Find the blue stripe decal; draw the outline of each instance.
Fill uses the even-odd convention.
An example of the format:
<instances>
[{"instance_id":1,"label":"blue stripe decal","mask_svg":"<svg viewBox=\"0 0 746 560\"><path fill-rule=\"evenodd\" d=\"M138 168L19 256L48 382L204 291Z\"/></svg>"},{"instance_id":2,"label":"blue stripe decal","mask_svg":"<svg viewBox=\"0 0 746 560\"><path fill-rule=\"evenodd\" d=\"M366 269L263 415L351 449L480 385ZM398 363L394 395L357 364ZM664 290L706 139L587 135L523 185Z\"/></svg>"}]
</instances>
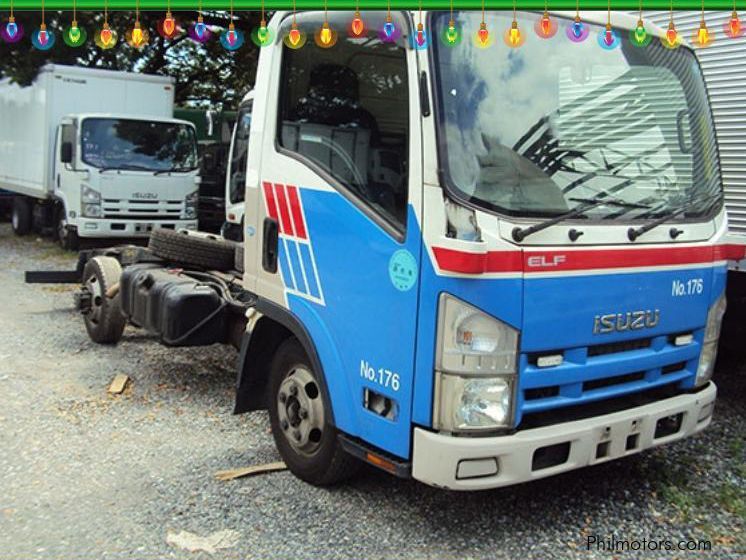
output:
<instances>
[{"instance_id":1,"label":"blue stripe decal","mask_svg":"<svg viewBox=\"0 0 746 560\"><path fill-rule=\"evenodd\" d=\"M318 280L314 272L313 262L308 244L304 243L299 243L302 259L302 265L305 270L307 282L309 289L309 294L315 298L320 298L320 292L318 284Z\"/></svg>"},{"instance_id":2,"label":"blue stripe decal","mask_svg":"<svg viewBox=\"0 0 746 560\"><path fill-rule=\"evenodd\" d=\"M287 246L282 239L283 242L279 244L279 262L282 275L285 284L287 288L291 289L295 289L290 271L288 260L288 255Z\"/></svg>"},{"instance_id":3,"label":"blue stripe decal","mask_svg":"<svg viewBox=\"0 0 746 560\"><path fill-rule=\"evenodd\" d=\"M298 244L295 239L285 238L285 242L288 249L288 258L295 280L295 290L300 293L307 294L307 288L304 281L298 249Z\"/></svg>"}]
</instances>

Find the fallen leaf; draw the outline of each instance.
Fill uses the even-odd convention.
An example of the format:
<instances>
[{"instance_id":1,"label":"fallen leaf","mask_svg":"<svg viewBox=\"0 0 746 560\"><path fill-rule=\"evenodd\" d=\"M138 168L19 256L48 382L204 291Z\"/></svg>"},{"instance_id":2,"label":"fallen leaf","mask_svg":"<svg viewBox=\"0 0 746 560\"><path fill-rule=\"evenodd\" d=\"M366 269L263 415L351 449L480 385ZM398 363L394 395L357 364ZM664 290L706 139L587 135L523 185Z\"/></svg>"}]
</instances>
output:
<instances>
[{"instance_id":1,"label":"fallen leaf","mask_svg":"<svg viewBox=\"0 0 746 560\"><path fill-rule=\"evenodd\" d=\"M168 532L166 539L167 544L193 552L202 550L212 555L219 550L233 547L239 542L240 534L234 530L227 529L215 532L205 537L183 530L178 533Z\"/></svg>"},{"instance_id":2,"label":"fallen leaf","mask_svg":"<svg viewBox=\"0 0 746 560\"><path fill-rule=\"evenodd\" d=\"M279 471L288 469L286 465L283 461L261 465L257 465L236 469L221 471L217 472L215 476L218 480L225 481L233 480L238 478Z\"/></svg>"}]
</instances>

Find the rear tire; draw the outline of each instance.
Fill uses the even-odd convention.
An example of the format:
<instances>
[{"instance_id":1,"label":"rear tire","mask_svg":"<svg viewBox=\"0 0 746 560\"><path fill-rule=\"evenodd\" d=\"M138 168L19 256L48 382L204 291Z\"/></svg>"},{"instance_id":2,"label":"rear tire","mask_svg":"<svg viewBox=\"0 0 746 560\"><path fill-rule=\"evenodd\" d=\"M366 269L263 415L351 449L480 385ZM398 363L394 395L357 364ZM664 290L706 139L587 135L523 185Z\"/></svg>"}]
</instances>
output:
<instances>
[{"instance_id":1,"label":"rear tire","mask_svg":"<svg viewBox=\"0 0 746 560\"><path fill-rule=\"evenodd\" d=\"M11 220L14 233L20 236L26 235L31 232L32 224L32 202L29 198L22 196L16 196L13 201L12 216Z\"/></svg>"},{"instance_id":2,"label":"rear tire","mask_svg":"<svg viewBox=\"0 0 746 560\"><path fill-rule=\"evenodd\" d=\"M353 476L360 466L359 461L343 450L338 439L338 433L331 421L331 408L318 381L318 375L313 369L303 348L296 338L290 338L281 344L276 353L271 368L269 384L269 413L273 437L281 456L291 472L299 478L311 484L319 486L332 485Z\"/></svg>"},{"instance_id":3,"label":"rear tire","mask_svg":"<svg viewBox=\"0 0 746 560\"><path fill-rule=\"evenodd\" d=\"M151 234L148 246L155 255L171 262L188 265L193 265L212 270L225 271L233 269L235 256L235 243L224 240L217 236L195 235L184 230L178 231L166 229L154 229Z\"/></svg>"},{"instance_id":4,"label":"rear tire","mask_svg":"<svg viewBox=\"0 0 746 560\"><path fill-rule=\"evenodd\" d=\"M126 323L126 318L122 311L119 292L113 297L107 297L107 292L120 281L122 269L120 264L115 258L106 256L98 256L88 261L85 266L83 274L83 282L91 297L90 308L84 315L84 321L89 337L95 342L102 344L115 344L121 339Z\"/></svg>"}]
</instances>

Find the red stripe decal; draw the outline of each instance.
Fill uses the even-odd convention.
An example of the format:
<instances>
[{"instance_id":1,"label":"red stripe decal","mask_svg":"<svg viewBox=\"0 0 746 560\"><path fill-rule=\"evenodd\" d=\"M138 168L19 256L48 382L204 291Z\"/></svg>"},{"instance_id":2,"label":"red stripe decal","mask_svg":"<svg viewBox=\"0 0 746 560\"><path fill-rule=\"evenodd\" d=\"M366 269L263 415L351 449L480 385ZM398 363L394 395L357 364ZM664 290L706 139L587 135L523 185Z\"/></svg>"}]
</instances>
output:
<instances>
[{"instance_id":1,"label":"red stripe decal","mask_svg":"<svg viewBox=\"0 0 746 560\"><path fill-rule=\"evenodd\" d=\"M306 229L305 226L301 207L298 194L298 190L296 186L288 185L287 188L288 199L290 204L290 209L292 216L293 222L297 236L302 239L307 239Z\"/></svg>"},{"instance_id":2,"label":"red stripe decal","mask_svg":"<svg viewBox=\"0 0 746 560\"><path fill-rule=\"evenodd\" d=\"M280 217L280 225L281 233L292 236L294 235L293 225L291 220L286 197L285 187L284 185L275 183L275 193L277 198Z\"/></svg>"},{"instance_id":3,"label":"red stripe decal","mask_svg":"<svg viewBox=\"0 0 746 560\"><path fill-rule=\"evenodd\" d=\"M734 244L727 244L715 247L715 260L741 260L746 258L746 245Z\"/></svg>"},{"instance_id":4,"label":"red stripe decal","mask_svg":"<svg viewBox=\"0 0 746 560\"><path fill-rule=\"evenodd\" d=\"M685 247L673 247L642 249L634 249L525 251L493 251L482 253L473 253L438 247L432 249L439 268L444 271L468 274L519 272L531 273L623 268L632 268L697 264L707 264L722 260L738 260L746 257L746 247L738 245L721 245L717 246Z\"/></svg>"},{"instance_id":5,"label":"red stripe decal","mask_svg":"<svg viewBox=\"0 0 746 560\"><path fill-rule=\"evenodd\" d=\"M273 219L277 220L277 216L278 218L276 203L272 186L271 182L263 182L263 187L267 208L268 216Z\"/></svg>"},{"instance_id":6,"label":"red stripe decal","mask_svg":"<svg viewBox=\"0 0 746 560\"><path fill-rule=\"evenodd\" d=\"M432 248L439 268L443 270L468 274L479 274L487 272L520 272L522 268L522 255L520 251L495 251L484 253L471 253L437 247Z\"/></svg>"}]
</instances>

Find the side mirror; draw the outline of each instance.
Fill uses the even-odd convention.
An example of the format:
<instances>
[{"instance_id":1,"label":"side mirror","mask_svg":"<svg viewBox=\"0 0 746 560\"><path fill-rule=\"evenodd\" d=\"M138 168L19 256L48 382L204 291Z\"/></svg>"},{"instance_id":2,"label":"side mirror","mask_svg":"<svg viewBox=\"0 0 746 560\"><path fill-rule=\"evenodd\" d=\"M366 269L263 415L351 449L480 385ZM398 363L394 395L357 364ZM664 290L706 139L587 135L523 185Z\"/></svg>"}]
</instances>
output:
<instances>
[{"instance_id":1,"label":"side mirror","mask_svg":"<svg viewBox=\"0 0 746 560\"><path fill-rule=\"evenodd\" d=\"M71 142L63 142L61 145L61 153L60 158L62 163L67 164L71 164L73 160L73 147Z\"/></svg>"}]
</instances>

